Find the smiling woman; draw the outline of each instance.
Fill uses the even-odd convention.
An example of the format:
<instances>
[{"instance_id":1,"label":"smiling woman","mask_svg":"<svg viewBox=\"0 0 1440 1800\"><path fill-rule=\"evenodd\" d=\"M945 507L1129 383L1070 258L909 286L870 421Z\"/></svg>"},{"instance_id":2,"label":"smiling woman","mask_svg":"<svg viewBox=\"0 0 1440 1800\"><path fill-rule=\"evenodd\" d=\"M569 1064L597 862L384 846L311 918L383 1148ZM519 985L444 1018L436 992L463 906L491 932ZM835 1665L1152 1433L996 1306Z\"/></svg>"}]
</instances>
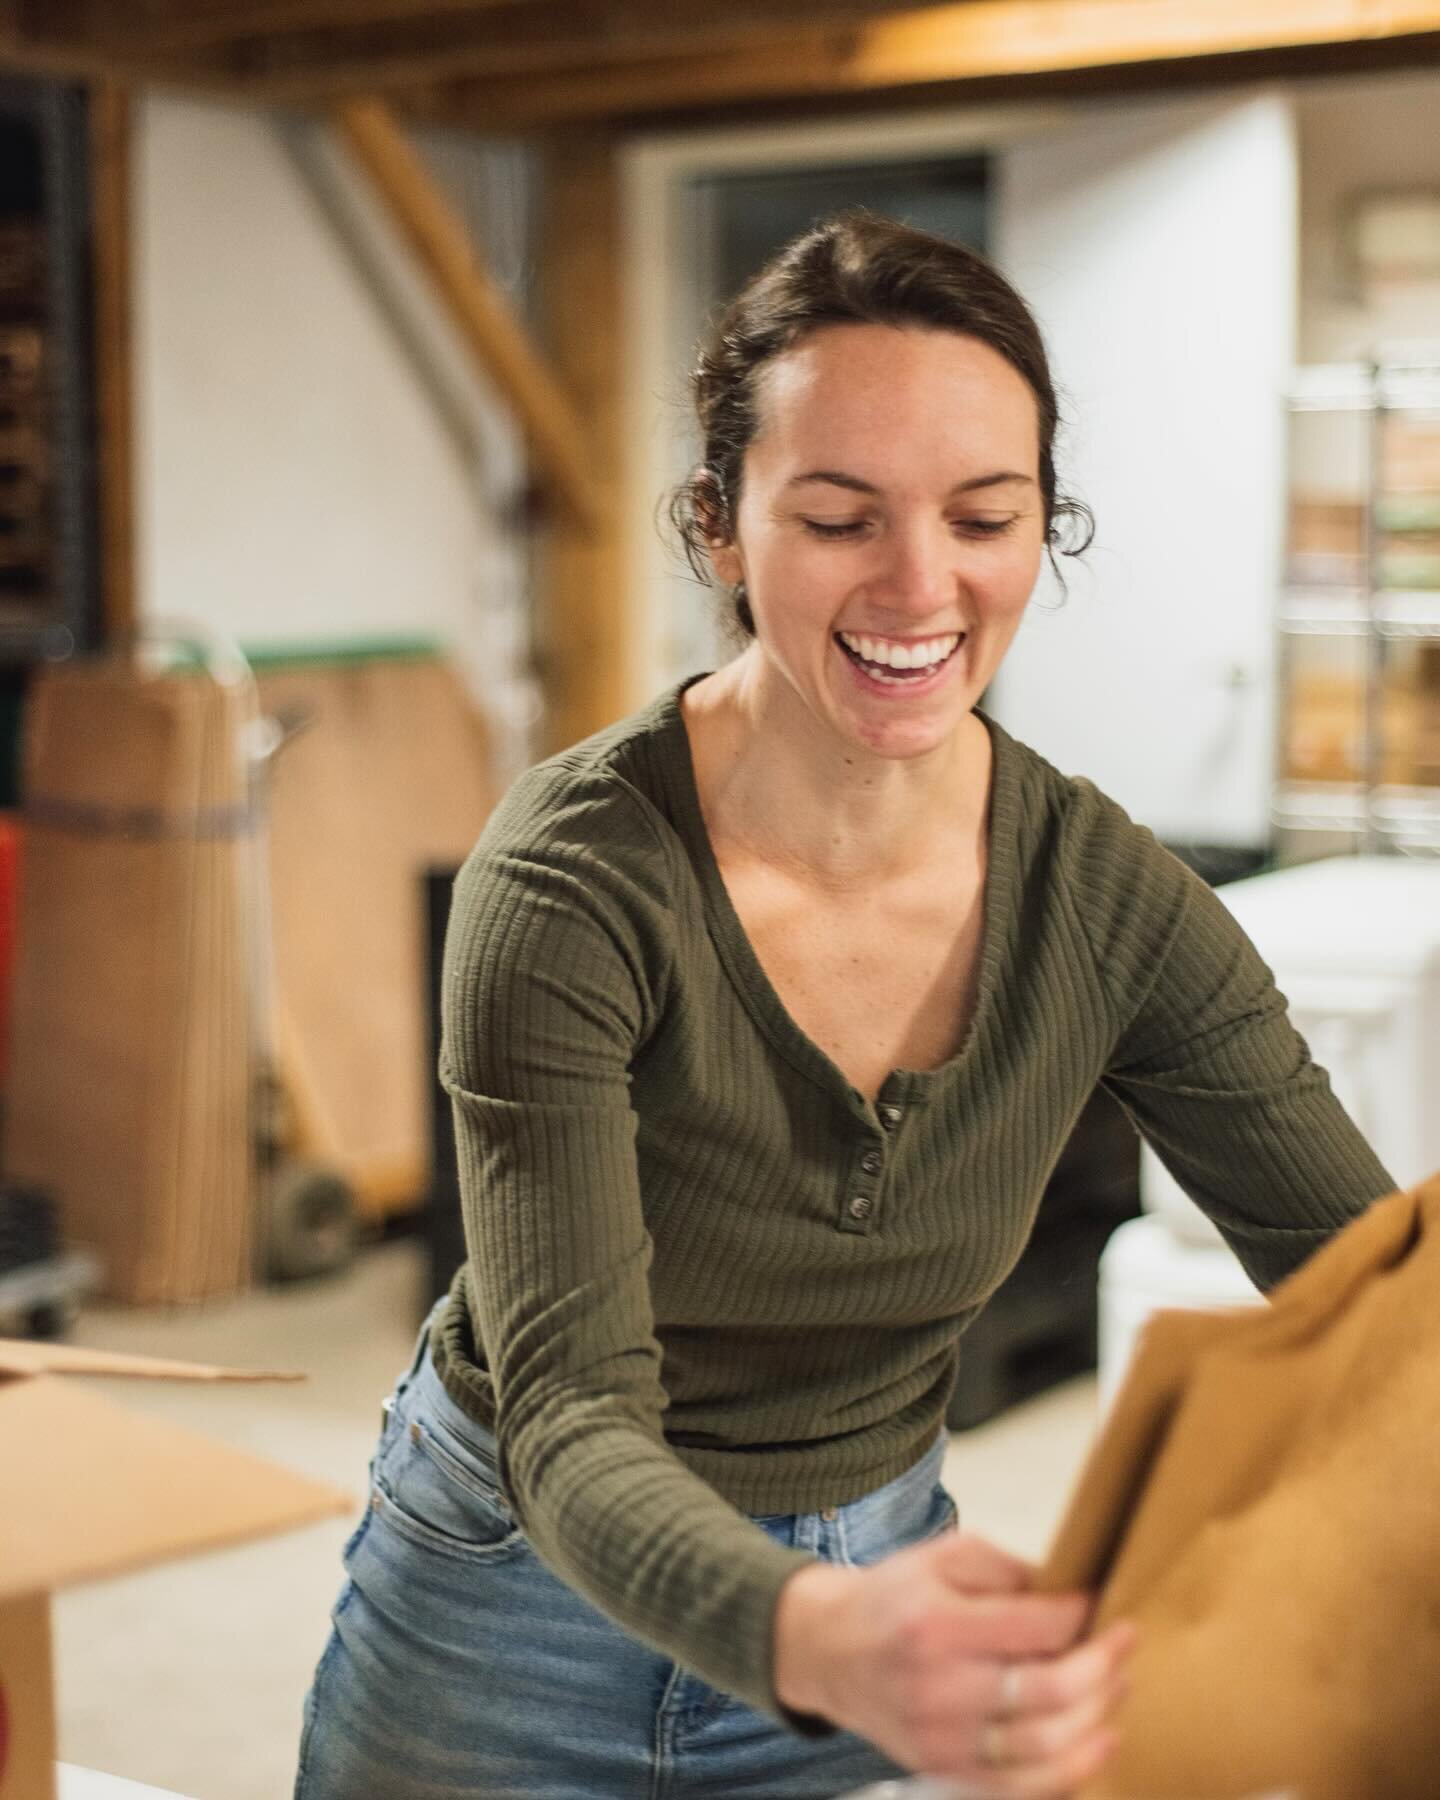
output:
<instances>
[{"instance_id":1,"label":"smiling woman","mask_svg":"<svg viewBox=\"0 0 1440 1800\"><path fill-rule=\"evenodd\" d=\"M917 825L929 794L946 810L952 769L944 751L988 684L1012 639L1036 580L1046 533L1035 394L1013 364L987 344L951 330L881 323L827 324L768 361L760 372L755 422L733 508L711 519L708 561L723 583L743 588L755 640L728 678L745 687L750 708L794 715L787 736L801 728L796 701L825 726L835 755L846 742L869 754L930 758L929 765L876 769L896 835ZM699 690L689 697L698 714L714 696Z\"/></svg>"},{"instance_id":2,"label":"smiling woman","mask_svg":"<svg viewBox=\"0 0 1440 1800\"><path fill-rule=\"evenodd\" d=\"M445 953L441 1074L453 1103L468 1258L419 1338L376 1449L371 1505L345 1552L347 1579L307 1705L299 1799L817 1799L909 1769L947 1776L973 1796L1070 1794L1104 1762L1133 1637L1123 1624L1086 1639L1087 1596L1031 1593L1028 1567L963 1533L937 1476L963 1332L1024 1250L1044 1185L1096 1083L1105 1082L1267 1287L1392 1182L1310 1061L1265 965L1212 892L1086 779L1064 775L979 710L1047 555L1086 514L1055 491L1055 399L1039 333L1019 294L973 252L876 217L827 220L784 250L735 300L695 376L706 458L675 503L692 554L738 595L739 654L524 774L496 809L457 882Z\"/></svg>"}]
</instances>

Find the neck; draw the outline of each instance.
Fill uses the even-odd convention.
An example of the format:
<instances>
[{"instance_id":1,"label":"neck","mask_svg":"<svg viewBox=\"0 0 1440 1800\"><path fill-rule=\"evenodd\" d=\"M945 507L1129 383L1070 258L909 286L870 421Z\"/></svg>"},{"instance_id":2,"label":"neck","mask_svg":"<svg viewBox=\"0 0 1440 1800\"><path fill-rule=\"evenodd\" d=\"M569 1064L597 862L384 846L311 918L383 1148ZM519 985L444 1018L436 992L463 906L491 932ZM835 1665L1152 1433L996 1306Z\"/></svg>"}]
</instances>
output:
<instances>
[{"instance_id":1,"label":"neck","mask_svg":"<svg viewBox=\"0 0 1440 1800\"><path fill-rule=\"evenodd\" d=\"M682 698L705 816L712 839L732 854L753 855L819 887L849 888L898 880L934 867L937 845L973 834L989 792L990 740L983 722L969 713L952 737L920 757L884 758L840 738L806 706L754 645L733 662L690 687Z\"/></svg>"}]
</instances>

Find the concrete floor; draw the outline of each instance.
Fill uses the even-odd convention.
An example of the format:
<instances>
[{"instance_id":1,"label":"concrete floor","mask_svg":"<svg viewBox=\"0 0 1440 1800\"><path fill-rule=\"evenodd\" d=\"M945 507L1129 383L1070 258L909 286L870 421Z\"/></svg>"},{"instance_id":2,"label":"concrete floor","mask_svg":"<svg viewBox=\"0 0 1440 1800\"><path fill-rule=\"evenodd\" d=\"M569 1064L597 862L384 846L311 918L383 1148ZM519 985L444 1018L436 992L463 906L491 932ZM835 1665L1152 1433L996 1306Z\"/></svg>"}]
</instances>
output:
<instances>
[{"instance_id":1,"label":"concrete floor","mask_svg":"<svg viewBox=\"0 0 1440 1800\"><path fill-rule=\"evenodd\" d=\"M328 1613L342 1579L338 1556L354 1520L344 1517L259 1543L172 1564L60 1595L55 1606L61 1757L65 1761L144 1781L197 1800L284 1800L291 1790L303 1695L328 1631ZM175 1312L88 1308L71 1340L118 1350L218 1363L304 1369L306 1384L217 1389L135 1381L105 1383L106 1394L331 1481L355 1494L357 1517L383 1399L409 1354L422 1306L422 1254L415 1243L399 1240L368 1251L344 1277L301 1289L263 1291L232 1303ZM965 1525L1026 1556L1042 1554L1094 1427L1094 1383L1074 1381L984 1427L953 1438L944 1473Z\"/></svg>"}]
</instances>

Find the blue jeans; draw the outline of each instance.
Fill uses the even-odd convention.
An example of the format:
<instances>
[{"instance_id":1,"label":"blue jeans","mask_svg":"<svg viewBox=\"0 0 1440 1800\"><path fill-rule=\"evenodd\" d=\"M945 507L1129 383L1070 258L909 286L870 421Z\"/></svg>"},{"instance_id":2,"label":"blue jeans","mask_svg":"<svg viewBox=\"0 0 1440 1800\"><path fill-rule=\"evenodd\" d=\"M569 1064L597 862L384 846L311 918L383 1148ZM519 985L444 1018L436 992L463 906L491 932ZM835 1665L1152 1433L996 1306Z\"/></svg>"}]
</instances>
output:
<instances>
[{"instance_id":1,"label":"blue jeans","mask_svg":"<svg viewBox=\"0 0 1440 1800\"><path fill-rule=\"evenodd\" d=\"M294 1800L728 1800L824 1800L904 1771L854 1733L809 1740L707 1683L632 1636L549 1571L534 1553L498 1490L493 1436L450 1401L428 1357L428 1319L417 1339L414 1359L391 1397L371 1469L371 1503L342 1553L347 1576L332 1613L333 1628L306 1699ZM939 1481L945 1443L943 1431L923 1458L899 1478L855 1502L818 1512L760 1517L756 1522L775 1539L838 1563L865 1564L955 1526L957 1510Z\"/></svg>"}]
</instances>

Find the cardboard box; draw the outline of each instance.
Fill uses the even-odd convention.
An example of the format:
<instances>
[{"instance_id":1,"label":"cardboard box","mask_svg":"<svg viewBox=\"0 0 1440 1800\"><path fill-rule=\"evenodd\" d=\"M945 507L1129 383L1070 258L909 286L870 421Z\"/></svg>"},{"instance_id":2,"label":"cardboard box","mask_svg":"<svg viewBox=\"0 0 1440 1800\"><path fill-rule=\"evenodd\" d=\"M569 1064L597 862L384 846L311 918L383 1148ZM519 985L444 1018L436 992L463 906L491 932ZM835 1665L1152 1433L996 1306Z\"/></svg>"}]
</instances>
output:
<instances>
[{"instance_id":1,"label":"cardboard box","mask_svg":"<svg viewBox=\"0 0 1440 1800\"><path fill-rule=\"evenodd\" d=\"M56 1800L56 1718L51 1657L50 1594L54 1590L276 1532L353 1509L353 1499L336 1489L163 1421L130 1412L75 1379L95 1375L212 1382L299 1379L292 1375L222 1369L21 1340L0 1339L0 1514L0 1800Z\"/></svg>"}]
</instances>

